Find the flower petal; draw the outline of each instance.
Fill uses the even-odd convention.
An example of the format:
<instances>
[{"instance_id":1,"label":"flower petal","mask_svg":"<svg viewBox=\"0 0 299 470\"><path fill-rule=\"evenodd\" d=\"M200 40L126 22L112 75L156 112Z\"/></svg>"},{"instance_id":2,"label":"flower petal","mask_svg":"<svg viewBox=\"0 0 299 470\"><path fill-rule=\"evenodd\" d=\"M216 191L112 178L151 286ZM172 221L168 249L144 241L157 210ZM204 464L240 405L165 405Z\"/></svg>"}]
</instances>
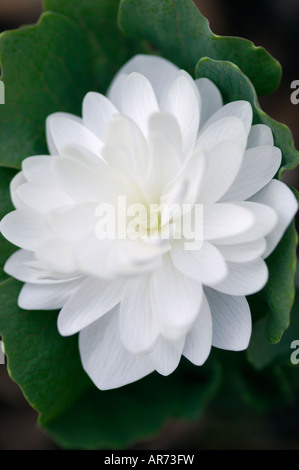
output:
<instances>
[{"instance_id":1,"label":"flower petal","mask_svg":"<svg viewBox=\"0 0 299 470\"><path fill-rule=\"evenodd\" d=\"M131 59L122 67L114 78L108 90L107 95L115 105L117 103L119 94L122 93L122 88L126 76L134 72L144 75L150 82L155 92L156 96L160 99L166 87L177 73L178 67L162 57L150 55L140 55L135 56Z\"/></svg>"},{"instance_id":2,"label":"flower petal","mask_svg":"<svg viewBox=\"0 0 299 470\"><path fill-rule=\"evenodd\" d=\"M191 78L188 74L180 74L170 85L164 95L161 104L161 110L171 114L177 119L181 130L183 141L183 153L187 156L194 146L198 132L200 111L200 96Z\"/></svg>"},{"instance_id":3,"label":"flower petal","mask_svg":"<svg viewBox=\"0 0 299 470\"><path fill-rule=\"evenodd\" d=\"M250 242L262 238L269 234L274 228L277 224L278 218L274 210L269 206L252 201L242 201L233 204L243 210L244 209L251 213L251 217L255 223L248 227L247 231L238 234L217 239L217 245L238 244ZM224 203L225 206L228 203Z\"/></svg>"},{"instance_id":4,"label":"flower petal","mask_svg":"<svg viewBox=\"0 0 299 470\"><path fill-rule=\"evenodd\" d=\"M212 342L212 318L210 309L209 304L204 293L202 304L198 316L189 333L187 334L184 347L183 354L186 358L194 364L199 366L203 364L209 356L211 348Z\"/></svg>"},{"instance_id":5,"label":"flower petal","mask_svg":"<svg viewBox=\"0 0 299 470\"><path fill-rule=\"evenodd\" d=\"M227 267L224 258L220 252L215 246L208 242L204 241L201 248L194 250L186 250L184 246L184 240L176 240L172 242L171 258L176 268L185 275L197 281L207 285L211 285L224 279L227 273Z\"/></svg>"},{"instance_id":6,"label":"flower petal","mask_svg":"<svg viewBox=\"0 0 299 470\"><path fill-rule=\"evenodd\" d=\"M211 117L206 123L202 130L206 129L216 122L225 118L230 117L235 117L241 119L243 123L245 131L247 137L249 133L251 127L253 114L251 104L247 101L240 100L238 101L230 102L222 107L215 113Z\"/></svg>"},{"instance_id":7,"label":"flower petal","mask_svg":"<svg viewBox=\"0 0 299 470\"><path fill-rule=\"evenodd\" d=\"M230 245L215 245L223 256L224 256L225 260L234 262L239 263L249 262L254 260L262 256L265 251L266 247L266 242L265 238L260 238L250 242L238 244Z\"/></svg>"},{"instance_id":8,"label":"flower petal","mask_svg":"<svg viewBox=\"0 0 299 470\"><path fill-rule=\"evenodd\" d=\"M171 341L164 338L160 336L155 345L154 349L149 353L148 357L159 374L166 376L170 374L178 367L181 357L184 346L185 340L185 336L175 341Z\"/></svg>"},{"instance_id":9,"label":"flower petal","mask_svg":"<svg viewBox=\"0 0 299 470\"><path fill-rule=\"evenodd\" d=\"M220 293L212 289L206 289L205 290L211 311L213 326L213 332L212 345L215 347L226 350L238 351L246 349L248 346L252 329L252 323L250 309L246 298L242 296L233 296Z\"/></svg>"},{"instance_id":10,"label":"flower petal","mask_svg":"<svg viewBox=\"0 0 299 470\"><path fill-rule=\"evenodd\" d=\"M226 294L239 296L250 295L260 291L266 284L268 280L268 271L266 263L261 258L257 258L256 260L246 263L241 264L239 263L227 262L228 273L225 279L219 283L214 285L213 288L218 291Z\"/></svg>"},{"instance_id":11,"label":"flower petal","mask_svg":"<svg viewBox=\"0 0 299 470\"><path fill-rule=\"evenodd\" d=\"M200 78L195 80L195 83L199 91L201 100L200 126L203 127L210 117L220 109L223 105L222 97L220 92L214 83L210 80L206 78Z\"/></svg>"},{"instance_id":12,"label":"flower petal","mask_svg":"<svg viewBox=\"0 0 299 470\"><path fill-rule=\"evenodd\" d=\"M286 229L294 217L298 209L298 203L292 191L283 183L277 180L273 180L250 199L251 201L255 201L259 203L266 204L273 208L278 217L278 221L275 228L266 236L267 248L262 257L267 258L275 248L282 237Z\"/></svg>"},{"instance_id":13,"label":"flower petal","mask_svg":"<svg viewBox=\"0 0 299 470\"><path fill-rule=\"evenodd\" d=\"M76 117L65 113L56 113L49 116L46 122L48 143L53 142L50 148L52 154L57 155L63 153L64 148L70 145L78 145L91 151L97 154L99 154L103 145L100 139L86 127L84 126L83 121Z\"/></svg>"},{"instance_id":14,"label":"flower petal","mask_svg":"<svg viewBox=\"0 0 299 470\"><path fill-rule=\"evenodd\" d=\"M261 124L256 124L251 127L248 137L247 146L247 148L252 148L262 146L272 146L274 145L274 141L273 136L271 129L267 125Z\"/></svg>"},{"instance_id":15,"label":"flower petal","mask_svg":"<svg viewBox=\"0 0 299 470\"><path fill-rule=\"evenodd\" d=\"M214 204L203 204L203 240L216 240L234 237L240 237L244 232L246 233L253 225L255 220L253 214L246 207L242 207L238 204L220 203Z\"/></svg>"},{"instance_id":16,"label":"flower petal","mask_svg":"<svg viewBox=\"0 0 299 470\"><path fill-rule=\"evenodd\" d=\"M46 155L39 156L34 156L26 158L22 163L22 168L25 178L30 182L37 181L35 182L43 181L47 183L55 182L55 178L53 176L51 163L52 161L52 156Z\"/></svg>"},{"instance_id":17,"label":"flower petal","mask_svg":"<svg viewBox=\"0 0 299 470\"><path fill-rule=\"evenodd\" d=\"M237 142L232 142L226 141L217 145L211 149L205 151L206 163L206 167L199 191L198 200L201 203L212 203L218 201L227 191L234 182L235 179L242 164L243 154L243 147ZM234 201L238 199L230 199Z\"/></svg>"},{"instance_id":18,"label":"flower petal","mask_svg":"<svg viewBox=\"0 0 299 470\"><path fill-rule=\"evenodd\" d=\"M268 183L276 174L281 164L281 151L277 147L271 146L262 146L246 150L241 167L234 182L227 192L222 198L222 201L240 201L248 199Z\"/></svg>"},{"instance_id":19,"label":"flower petal","mask_svg":"<svg viewBox=\"0 0 299 470\"><path fill-rule=\"evenodd\" d=\"M159 111L159 108L156 96L150 83L144 76L137 73L132 73L127 78L123 86L122 105L121 111L127 116L131 118L140 128L145 136L147 135L148 121L149 116L154 113Z\"/></svg>"},{"instance_id":20,"label":"flower petal","mask_svg":"<svg viewBox=\"0 0 299 470\"><path fill-rule=\"evenodd\" d=\"M17 191L19 187L27 182L27 181L23 172L21 171L20 171L13 177L10 183L10 193L11 199L13 204L16 209L24 209L28 208L24 201L20 198Z\"/></svg>"},{"instance_id":21,"label":"flower petal","mask_svg":"<svg viewBox=\"0 0 299 470\"><path fill-rule=\"evenodd\" d=\"M119 332L119 307L115 307L112 311L81 331L79 335L79 347L82 363L85 370L99 389L104 390L112 389L120 387L135 381L151 373L154 369L153 365L145 355L139 355L131 353L125 349L120 339Z\"/></svg>"},{"instance_id":22,"label":"flower petal","mask_svg":"<svg viewBox=\"0 0 299 470\"><path fill-rule=\"evenodd\" d=\"M83 122L86 127L103 142L105 141L106 133L108 126L112 119L115 115L119 114L118 110L115 107L107 97L99 93L94 92L90 92L85 95L83 102Z\"/></svg>"},{"instance_id":23,"label":"flower petal","mask_svg":"<svg viewBox=\"0 0 299 470\"><path fill-rule=\"evenodd\" d=\"M157 315L153 308L150 296L150 276L140 276L126 281L122 301L120 307L120 336L123 343L127 350L133 353L139 353L148 351L152 348L160 333L160 327Z\"/></svg>"},{"instance_id":24,"label":"flower petal","mask_svg":"<svg viewBox=\"0 0 299 470\"><path fill-rule=\"evenodd\" d=\"M180 338L187 332L199 313L202 300L203 293L201 284L185 276L176 270L171 260L165 256L163 266L159 269L155 270L152 275L152 301L153 309L161 322L161 333L167 338L172 340Z\"/></svg>"},{"instance_id":25,"label":"flower petal","mask_svg":"<svg viewBox=\"0 0 299 470\"><path fill-rule=\"evenodd\" d=\"M47 284L36 284L26 283L21 290L18 300L18 305L22 308L28 310L54 310L62 308L67 301L76 291L82 282L82 278L78 278L70 281L60 282L55 282Z\"/></svg>"},{"instance_id":26,"label":"flower petal","mask_svg":"<svg viewBox=\"0 0 299 470\"><path fill-rule=\"evenodd\" d=\"M52 183L48 183L42 180L41 181L29 182L22 185L17 189L17 193L20 199L29 207L33 210L39 212L40 214L44 214L62 206L66 206L73 203L73 201L67 193L60 188L58 184Z\"/></svg>"},{"instance_id":27,"label":"flower petal","mask_svg":"<svg viewBox=\"0 0 299 470\"><path fill-rule=\"evenodd\" d=\"M73 335L97 320L108 312L120 302L123 294L124 282L119 280L107 281L101 280L97 278L88 277L81 285L77 291L69 299L65 304L59 314L58 319L58 329L61 335L66 336Z\"/></svg>"},{"instance_id":28,"label":"flower petal","mask_svg":"<svg viewBox=\"0 0 299 470\"><path fill-rule=\"evenodd\" d=\"M203 129L201 130L196 143L196 148L202 148L203 150L207 150L211 149L217 145L226 141L239 143L244 150L246 149L247 138L243 122L242 120L236 117L226 117L213 122L210 126L205 125Z\"/></svg>"},{"instance_id":29,"label":"flower petal","mask_svg":"<svg viewBox=\"0 0 299 470\"><path fill-rule=\"evenodd\" d=\"M34 251L43 243L50 238L50 233L46 226L45 220L39 215L28 209L21 209L9 213L1 220L0 229L5 238L17 246L26 250Z\"/></svg>"}]
</instances>

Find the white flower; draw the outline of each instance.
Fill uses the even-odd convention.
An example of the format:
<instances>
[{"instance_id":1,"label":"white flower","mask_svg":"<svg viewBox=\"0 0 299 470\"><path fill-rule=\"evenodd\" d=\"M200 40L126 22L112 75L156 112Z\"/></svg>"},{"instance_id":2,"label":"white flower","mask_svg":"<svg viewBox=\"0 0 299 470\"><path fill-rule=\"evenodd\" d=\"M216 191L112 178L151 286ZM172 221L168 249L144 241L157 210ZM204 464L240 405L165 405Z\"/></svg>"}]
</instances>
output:
<instances>
[{"instance_id":1,"label":"white flower","mask_svg":"<svg viewBox=\"0 0 299 470\"><path fill-rule=\"evenodd\" d=\"M21 249L11 256L5 266L6 272L25 283L19 297L19 305L25 309L61 309L58 318L58 329L62 335L72 335L79 332L79 345L83 366L99 389L116 388L137 380L154 371L167 375L176 369L182 355L198 366L205 362L212 346L230 350L242 350L247 348L251 333L251 313L245 296L255 293L266 285L268 274L264 259L273 251L297 210L297 203L290 189L280 181L272 179L281 165L281 151L274 146L271 130L266 125L252 125L252 110L249 102L239 101L223 105L221 96L215 85L207 79L193 80L188 74L162 58L150 56L136 56L123 67L112 82L106 97L94 92L87 93L83 103L83 119L64 113L52 114L47 121L47 139L51 156L34 156L24 160L22 170L11 182L11 196L16 209L1 221L1 230L5 237ZM184 239L177 239L171 231L169 239L150 241L138 238L100 240L95 232L97 206L104 203L117 207L118 196L126 196L127 203L149 205L155 203L203 204L203 244L199 250L185 250ZM159 218L158 233L163 223L174 226L173 220ZM152 232L153 226L147 226L146 231Z\"/></svg>"}]
</instances>

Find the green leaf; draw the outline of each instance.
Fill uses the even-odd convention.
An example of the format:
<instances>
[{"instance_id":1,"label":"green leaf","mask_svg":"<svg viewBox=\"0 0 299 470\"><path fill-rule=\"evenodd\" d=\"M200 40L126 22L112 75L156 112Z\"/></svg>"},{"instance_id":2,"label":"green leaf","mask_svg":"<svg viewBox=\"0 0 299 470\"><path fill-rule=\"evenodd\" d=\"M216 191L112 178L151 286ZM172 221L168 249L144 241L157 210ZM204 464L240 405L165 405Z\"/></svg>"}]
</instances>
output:
<instances>
[{"instance_id":1,"label":"green leaf","mask_svg":"<svg viewBox=\"0 0 299 470\"><path fill-rule=\"evenodd\" d=\"M81 105L83 97L88 88L88 72L85 41L78 29L69 19L53 13L45 13L37 25L2 33L0 37L0 59L3 72L2 79L5 85L6 97L6 104L0 106L0 165L19 169L23 158L33 155L48 153L45 138L45 120L48 115L57 111L67 111L76 114L81 114Z\"/></svg>"},{"instance_id":2,"label":"green leaf","mask_svg":"<svg viewBox=\"0 0 299 470\"><path fill-rule=\"evenodd\" d=\"M132 37L149 41L157 50L161 54L181 67L193 74L195 65L200 58L208 56L213 59L228 60L238 65L254 84L259 95L263 95L274 91L279 84L281 75L281 67L275 59L261 47L257 47L251 42L245 39L239 38L217 36L211 32L207 19L202 15L192 0L121 0L119 16L119 23L125 33Z\"/></svg>"},{"instance_id":3,"label":"green leaf","mask_svg":"<svg viewBox=\"0 0 299 470\"><path fill-rule=\"evenodd\" d=\"M136 39L131 41L126 39L120 31L117 25L117 17L119 4L119 0L86 0L82 1L74 0L45 0L45 10L62 14L73 20L77 26L84 35L87 45L86 49L88 60L90 79L90 89L104 93L111 80L122 64L134 55L141 47Z\"/></svg>"},{"instance_id":4,"label":"green leaf","mask_svg":"<svg viewBox=\"0 0 299 470\"><path fill-rule=\"evenodd\" d=\"M196 370L185 361L176 373L168 377L163 377L155 373L140 381L117 390L101 392L93 385L81 366L77 344L77 336L64 338L59 335L56 324L57 312L23 311L16 306L20 283L12 279L8 279L0 284L1 298L0 325L6 353L9 359L8 366L11 377L20 385L28 401L40 414L39 422L63 447L80 448L112 448L126 446L137 440L154 435L168 418L176 418L195 419L201 414L218 389L220 381L220 371L216 364L210 363Z\"/></svg>"}]
</instances>

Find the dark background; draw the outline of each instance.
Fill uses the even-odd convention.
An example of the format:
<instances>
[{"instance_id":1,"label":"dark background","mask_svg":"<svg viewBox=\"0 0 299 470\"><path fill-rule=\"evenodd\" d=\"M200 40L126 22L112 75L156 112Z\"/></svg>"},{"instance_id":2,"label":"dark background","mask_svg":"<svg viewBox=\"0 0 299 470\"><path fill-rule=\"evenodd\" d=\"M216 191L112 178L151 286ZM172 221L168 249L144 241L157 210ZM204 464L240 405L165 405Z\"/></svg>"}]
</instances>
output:
<instances>
[{"instance_id":1,"label":"dark background","mask_svg":"<svg viewBox=\"0 0 299 470\"><path fill-rule=\"evenodd\" d=\"M283 68L282 82L278 90L270 96L260 98L261 107L275 119L288 125L292 131L296 147L299 148L299 105L293 105L290 100L291 91L290 87L292 80L299 80L299 0L244 0L240 1L228 0L195 0L201 11L209 20L212 31L220 35L240 36L252 40L255 44L265 47L281 64ZM169 422L157 438L135 445L135 449L246 449L255 450L276 449L299 450L299 403L266 413L249 413L243 410L236 415L228 416L224 411L216 413L211 406L200 421L191 423L187 422ZM56 450L56 446L36 425L37 413L30 408L17 385L12 382L7 374L5 365L0 366L0 450ZM16 28L21 25L34 23L39 17L42 7L42 0L0 0L0 31ZM299 170L285 172L284 179L286 183L299 189Z\"/></svg>"}]
</instances>

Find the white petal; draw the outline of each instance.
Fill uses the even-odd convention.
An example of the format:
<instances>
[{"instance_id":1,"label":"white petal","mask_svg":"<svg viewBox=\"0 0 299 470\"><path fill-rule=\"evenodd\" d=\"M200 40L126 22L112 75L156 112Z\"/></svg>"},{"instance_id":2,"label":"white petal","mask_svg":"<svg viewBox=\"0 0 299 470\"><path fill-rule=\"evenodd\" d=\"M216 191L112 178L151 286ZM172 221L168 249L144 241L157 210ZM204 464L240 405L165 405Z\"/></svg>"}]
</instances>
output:
<instances>
[{"instance_id":1,"label":"white petal","mask_svg":"<svg viewBox=\"0 0 299 470\"><path fill-rule=\"evenodd\" d=\"M222 294L212 289L205 289L212 315L213 329L213 334L212 345L218 348L227 350L238 351L246 349L248 346L251 334L252 325L250 309L246 298L242 296L238 297Z\"/></svg>"},{"instance_id":2,"label":"white petal","mask_svg":"<svg viewBox=\"0 0 299 470\"><path fill-rule=\"evenodd\" d=\"M8 214L1 220L0 228L2 233L7 240L23 249L33 251L37 249L37 247L50 238L50 234L42 217L29 210L23 209L19 209Z\"/></svg>"},{"instance_id":3,"label":"white petal","mask_svg":"<svg viewBox=\"0 0 299 470\"><path fill-rule=\"evenodd\" d=\"M163 266L155 271L152 276L152 296L153 308L157 316L161 322L161 329L163 336L169 339L176 339L181 337L188 331L199 312L202 300L203 293L201 284L183 275L177 270L169 259L165 255Z\"/></svg>"},{"instance_id":4,"label":"white petal","mask_svg":"<svg viewBox=\"0 0 299 470\"><path fill-rule=\"evenodd\" d=\"M122 93L122 87L126 76L134 72L144 75L150 82L159 100L166 87L177 73L178 67L162 57L150 55L136 55L125 64L118 72L109 88L107 95L115 105L118 100L119 93Z\"/></svg>"},{"instance_id":5,"label":"white petal","mask_svg":"<svg viewBox=\"0 0 299 470\"><path fill-rule=\"evenodd\" d=\"M256 124L251 127L248 137L247 146L247 148L250 148L262 146L268 146L268 145L272 146L274 145L274 141L273 136L271 129L267 126L263 124Z\"/></svg>"},{"instance_id":6,"label":"white petal","mask_svg":"<svg viewBox=\"0 0 299 470\"><path fill-rule=\"evenodd\" d=\"M52 232L56 233L56 236L65 240L72 241L80 240L90 234L95 233L97 223L100 219L96 215L97 203L92 203L88 203L76 204L56 210L47 215L47 222Z\"/></svg>"},{"instance_id":7,"label":"white petal","mask_svg":"<svg viewBox=\"0 0 299 470\"><path fill-rule=\"evenodd\" d=\"M278 218L274 210L270 207L264 204L257 203L252 201L243 201L234 203L234 205L251 213L251 216L254 222L248 229L248 230L238 234L217 239L217 244L237 244L250 242L266 236L273 230L277 223ZM228 203L224 203L225 205Z\"/></svg>"},{"instance_id":8,"label":"white petal","mask_svg":"<svg viewBox=\"0 0 299 470\"><path fill-rule=\"evenodd\" d=\"M245 232L252 227L255 221L254 217L249 210L236 204L220 203L214 204L203 204L203 238L206 240L214 240L230 238L233 236L239 237Z\"/></svg>"},{"instance_id":9,"label":"white petal","mask_svg":"<svg viewBox=\"0 0 299 470\"><path fill-rule=\"evenodd\" d=\"M83 104L83 122L86 127L104 143L106 135L107 128L113 117L119 113L115 107L107 97L99 93L94 92L90 92L84 97Z\"/></svg>"},{"instance_id":10,"label":"white petal","mask_svg":"<svg viewBox=\"0 0 299 470\"><path fill-rule=\"evenodd\" d=\"M181 129L177 120L172 114L160 112L152 115L149 119L149 132L154 134L159 133L168 141L170 142L183 162L185 156L183 153L183 145Z\"/></svg>"},{"instance_id":11,"label":"white petal","mask_svg":"<svg viewBox=\"0 0 299 470\"><path fill-rule=\"evenodd\" d=\"M145 355L132 354L124 348L119 336L119 322L118 307L112 311L81 331L79 335L79 346L82 363L85 370L98 388L102 390L106 390L120 387L135 381L151 373L154 369L153 365Z\"/></svg>"},{"instance_id":12,"label":"white petal","mask_svg":"<svg viewBox=\"0 0 299 470\"><path fill-rule=\"evenodd\" d=\"M204 240L202 247L196 250L188 250L184 249L184 240L176 240L172 242L171 257L176 268L184 274L189 277L204 284L211 285L224 279L227 273L227 267L224 258L218 249L210 243Z\"/></svg>"},{"instance_id":13,"label":"white petal","mask_svg":"<svg viewBox=\"0 0 299 470\"><path fill-rule=\"evenodd\" d=\"M17 193L21 200L23 200L26 205L35 211L44 214L53 210L60 207L68 205L73 203L73 200L69 197L67 193L60 188L57 184L53 183L48 183L42 180L23 184L17 189Z\"/></svg>"},{"instance_id":14,"label":"white petal","mask_svg":"<svg viewBox=\"0 0 299 470\"><path fill-rule=\"evenodd\" d=\"M160 197L167 185L178 173L180 169L180 157L171 143L158 133L150 133L149 137L150 159L149 168L144 187L145 192L151 201L159 201Z\"/></svg>"},{"instance_id":15,"label":"white petal","mask_svg":"<svg viewBox=\"0 0 299 470\"><path fill-rule=\"evenodd\" d=\"M28 310L49 310L60 309L76 291L82 282L82 277L74 280L57 283L45 284L34 284L26 283L21 290L18 300L18 305L22 308Z\"/></svg>"},{"instance_id":16,"label":"white petal","mask_svg":"<svg viewBox=\"0 0 299 470\"><path fill-rule=\"evenodd\" d=\"M79 118L75 118L71 115L67 115L59 113L51 114L47 119L47 135L48 141L53 141L55 148L50 152L56 155L63 153L64 148L70 145L78 145L91 151L97 154L99 154L103 145L99 138L87 128ZM54 151L56 147L57 151Z\"/></svg>"},{"instance_id":17,"label":"white petal","mask_svg":"<svg viewBox=\"0 0 299 470\"><path fill-rule=\"evenodd\" d=\"M53 177L51 164L52 160L52 156L46 155L42 155L40 156L34 156L26 158L22 163L22 168L24 175L27 180L31 182L35 181L40 182L41 180L46 183L55 182L55 178Z\"/></svg>"},{"instance_id":18,"label":"white petal","mask_svg":"<svg viewBox=\"0 0 299 470\"><path fill-rule=\"evenodd\" d=\"M157 317L157 313L153 310L151 299L150 276L142 276L126 281L123 297L120 307L120 337L126 349L134 353L146 352L152 348L159 335L160 331L159 322Z\"/></svg>"},{"instance_id":19,"label":"white petal","mask_svg":"<svg viewBox=\"0 0 299 470\"><path fill-rule=\"evenodd\" d=\"M229 262L227 261L228 273L225 279L219 283L214 285L213 288L218 291L226 294L240 296L253 294L261 290L266 284L268 280L268 271L266 263L260 258L244 264Z\"/></svg>"},{"instance_id":20,"label":"white petal","mask_svg":"<svg viewBox=\"0 0 299 470\"><path fill-rule=\"evenodd\" d=\"M58 273L69 274L69 278L74 272L76 276L79 270L74 258L72 245L68 242L60 239L54 239L47 241L38 247L35 253L37 258L43 265L47 266L49 270Z\"/></svg>"},{"instance_id":21,"label":"white petal","mask_svg":"<svg viewBox=\"0 0 299 470\"><path fill-rule=\"evenodd\" d=\"M196 144L196 148L202 148L203 150L207 150L211 149L217 145L226 141L235 142L239 143L245 151L246 146L247 138L243 122L242 120L236 117L226 117L213 122L210 126L205 125L203 129L201 130Z\"/></svg>"},{"instance_id":22,"label":"white petal","mask_svg":"<svg viewBox=\"0 0 299 470\"><path fill-rule=\"evenodd\" d=\"M265 238L259 238L259 239L246 243L237 244L231 245L216 245L218 249L222 254L226 260L239 263L249 262L254 260L262 256L265 251L266 247L266 242Z\"/></svg>"},{"instance_id":23,"label":"white petal","mask_svg":"<svg viewBox=\"0 0 299 470\"><path fill-rule=\"evenodd\" d=\"M188 155L194 146L198 132L200 111L200 98L193 81L187 74L180 74L171 84L168 88L163 98L161 105L161 110L174 115L178 122L182 133L183 143L183 150L185 155Z\"/></svg>"},{"instance_id":24,"label":"white petal","mask_svg":"<svg viewBox=\"0 0 299 470\"><path fill-rule=\"evenodd\" d=\"M149 272L160 266L163 254L171 248L166 239L159 243L148 243L140 240L120 239L106 239L100 240L94 234L82 239L76 248L76 258L82 270L92 275L107 279L112 279L118 275L134 276Z\"/></svg>"},{"instance_id":25,"label":"white petal","mask_svg":"<svg viewBox=\"0 0 299 470\"><path fill-rule=\"evenodd\" d=\"M205 295L203 295L203 299L201 307L198 315L196 320L189 333L187 334L184 348L183 355L190 361L194 364L199 366L203 364L206 360L210 353L212 341L212 318L210 309L209 304Z\"/></svg>"},{"instance_id":26,"label":"white petal","mask_svg":"<svg viewBox=\"0 0 299 470\"><path fill-rule=\"evenodd\" d=\"M74 294L63 307L58 316L58 329L61 335L66 336L74 334L86 327L104 315L117 305L121 300L123 292L124 282L118 280L108 281L104 281L97 278L88 277Z\"/></svg>"},{"instance_id":27,"label":"white petal","mask_svg":"<svg viewBox=\"0 0 299 470\"><path fill-rule=\"evenodd\" d=\"M181 357L184 346L185 341L185 337L179 339L175 341L171 341L166 339L160 336L155 345L154 349L150 352L148 356L156 370L161 374L165 376L170 374L178 367Z\"/></svg>"},{"instance_id":28,"label":"white petal","mask_svg":"<svg viewBox=\"0 0 299 470\"><path fill-rule=\"evenodd\" d=\"M31 262L36 262L36 258L33 252L25 250L18 250L12 254L6 262L4 266L4 271L11 276L23 282L36 283L43 283L46 282L42 279L40 279L41 271L31 266Z\"/></svg>"},{"instance_id":29,"label":"white petal","mask_svg":"<svg viewBox=\"0 0 299 470\"><path fill-rule=\"evenodd\" d=\"M13 178L10 183L10 191L11 199L13 204L16 209L24 209L28 208L24 201L20 198L17 191L19 187L25 183L27 182L27 181L23 172L21 171L16 174Z\"/></svg>"},{"instance_id":30,"label":"white petal","mask_svg":"<svg viewBox=\"0 0 299 470\"><path fill-rule=\"evenodd\" d=\"M133 179L142 185L143 182L148 169L149 159L147 142L137 124L125 116L119 115L112 120L108 127L106 139L106 144L102 152L103 156L109 165L118 170L122 176L129 174Z\"/></svg>"},{"instance_id":31,"label":"white petal","mask_svg":"<svg viewBox=\"0 0 299 470\"><path fill-rule=\"evenodd\" d=\"M237 142L232 142L226 141L214 147L210 150L206 150L205 154L206 160L206 168L200 188L198 198L199 203L212 203L218 201L227 191L233 183L242 164L243 154L243 147ZM230 199L234 201L238 199Z\"/></svg>"},{"instance_id":32,"label":"white petal","mask_svg":"<svg viewBox=\"0 0 299 470\"><path fill-rule=\"evenodd\" d=\"M114 178L111 170L106 172L97 171L97 169L84 164L73 158L60 156L53 158L53 166L58 183L62 188L74 201L79 203L86 202L108 203L116 205L118 196L121 192L121 188L117 186L117 182Z\"/></svg>"},{"instance_id":33,"label":"white petal","mask_svg":"<svg viewBox=\"0 0 299 470\"><path fill-rule=\"evenodd\" d=\"M142 131L144 135L147 135L148 119L151 114L159 111L159 108L156 96L150 83L145 77L137 73L132 73L127 78L124 84L122 100L122 107L121 111L127 116L131 118L139 127Z\"/></svg>"},{"instance_id":34,"label":"white petal","mask_svg":"<svg viewBox=\"0 0 299 470\"><path fill-rule=\"evenodd\" d=\"M240 201L248 199L263 187L274 177L280 166L281 162L281 151L277 147L271 146L262 146L246 150L240 170L235 180L227 193L223 196L222 201Z\"/></svg>"},{"instance_id":35,"label":"white petal","mask_svg":"<svg viewBox=\"0 0 299 470\"><path fill-rule=\"evenodd\" d=\"M230 102L222 107L215 113L211 117L204 126L203 130L209 127L214 123L224 118L231 117L235 117L241 119L243 123L245 131L247 137L251 128L253 112L250 103L246 101L241 100L239 101Z\"/></svg>"},{"instance_id":36,"label":"white petal","mask_svg":"<svg viewBox=\"0 0 299 470\"><path fill-rule=\"evenodd\" d=\"M266 236L267 248L263 256L265 258L270 255L277 245L286 229L294 217L298 209L298 203L292 191L283 183L277 180L272 180L271 182L251 198L251 201L255 201L259 203L266 204L273 208L278 217L278 221L276 227Z\"/></svg>"},{"instance_id":37,"label":"white petal","mask_svg":"<svg viewBox=\"0 0 299 470\"><path fill-rule=\"evenodd\" d=\"M220 109L223 105L222 97L220 92L213 82L206 78L200 78L195 80L195 83L198 88L200 94L201 100L200 127L203 127L210 117Z\"/></svg>"}]
</instances>

